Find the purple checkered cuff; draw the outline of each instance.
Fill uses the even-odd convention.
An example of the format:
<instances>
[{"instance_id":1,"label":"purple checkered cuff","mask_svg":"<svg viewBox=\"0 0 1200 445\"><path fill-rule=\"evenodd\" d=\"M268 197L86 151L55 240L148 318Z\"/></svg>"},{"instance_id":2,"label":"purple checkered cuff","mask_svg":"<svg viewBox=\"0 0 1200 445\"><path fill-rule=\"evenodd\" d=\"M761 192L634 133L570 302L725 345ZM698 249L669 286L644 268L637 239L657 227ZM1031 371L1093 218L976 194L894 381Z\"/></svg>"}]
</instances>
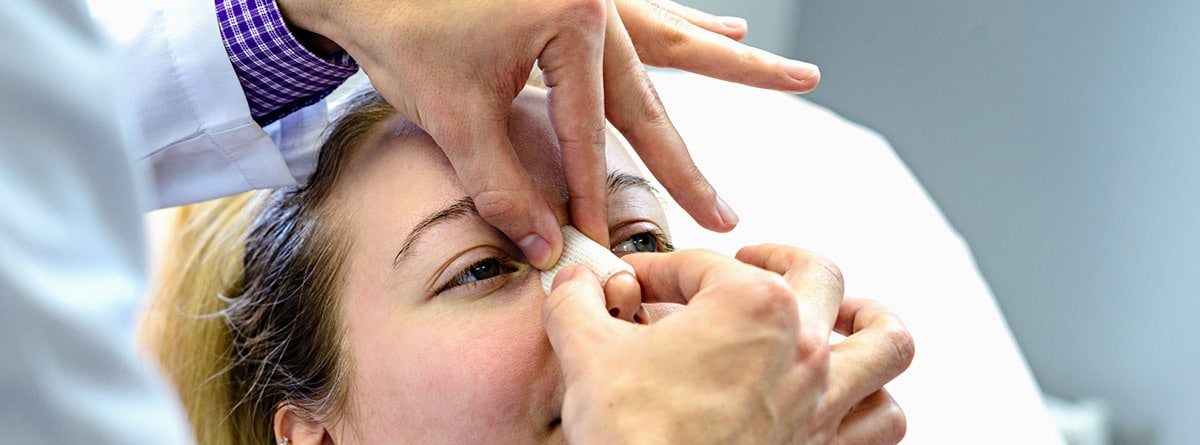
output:
<instances>
[{"instance_id":1,"label":"purple checkered cuff","mask_svg":"<svg viewBox=\"0 0 1200 445\"><path fill-rule=\"evenodd\" d=\"M331 60L322 59L304 48L289 31L278 8L272 0L215 0L217 14L225 47L239 79L255 121L264 126L308 105L318 102L359 69L358 65L347 53L341 52Z\"/></svg>"}]
</instances>

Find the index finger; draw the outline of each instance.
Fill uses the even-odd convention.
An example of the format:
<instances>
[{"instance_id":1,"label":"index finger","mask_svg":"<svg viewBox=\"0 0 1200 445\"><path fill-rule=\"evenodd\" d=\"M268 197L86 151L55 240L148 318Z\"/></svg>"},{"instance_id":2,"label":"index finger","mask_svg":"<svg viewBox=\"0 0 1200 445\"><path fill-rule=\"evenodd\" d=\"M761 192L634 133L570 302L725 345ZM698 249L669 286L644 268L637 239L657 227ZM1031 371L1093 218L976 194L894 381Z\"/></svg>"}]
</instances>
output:
<instances>
[{"instance_id":1,"label":"index finger","mask_svg":"<svg viewBox=\"0 0 1200 445\"><path fill-rule=\"evenodd\" d=\"M838 377L830 380L830 401L836 403L840 413L844 411L902 373L910 365L915 353L915 347L912 337L897 316L878 303L864 299L851 298L843 302L836 326L838 332L848 335L845 340L832 346L830 365L830 375Z\"/></svg>"},{"instance_id":2,"label":"index finger","mask_svg":"<svg viewBox=\"0 0 1200 445\"><path fill-rule=\"evenodd\" d=\"M712 186L695 165L684 142L672 123L635 50L620 16L613 6L606 38L604 60L604 75L605 113L613 124L625 137L649 170L661 183L676 202L703 227L720 232L731 231L738 221L736 214L721 200Z\"/></svg>"},{"instance_id":3,"label":"index finger","mask_svg":"<svg viewBox=\"0 0 1200 445\"><path fill-rule=\"evenodd\" d=\"M572 223L585 235L603 245L608 245L605 143L605 131L602 72L604 24L581 19L582 23L563 26L564 31L549 40L537 59L548 88L548 106L551 122L556 134L562 155L565 180L569 194Z\"/></svg>"}]
</instances>

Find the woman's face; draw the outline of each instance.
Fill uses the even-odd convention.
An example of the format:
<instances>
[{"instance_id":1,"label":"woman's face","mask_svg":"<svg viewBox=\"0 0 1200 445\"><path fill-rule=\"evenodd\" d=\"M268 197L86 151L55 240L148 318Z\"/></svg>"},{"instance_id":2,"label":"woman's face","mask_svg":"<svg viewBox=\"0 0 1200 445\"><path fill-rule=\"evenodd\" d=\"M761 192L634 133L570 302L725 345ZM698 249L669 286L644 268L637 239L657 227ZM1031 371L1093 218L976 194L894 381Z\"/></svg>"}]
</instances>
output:
<instances>
[{"instance_id":1,"label":"woman's face","mask_svg":"<svg viewBox=\"0 0 1200 445\"><path fill-rule=\"evenodd\" d=\"M335 440L351 443L522 443L563 442L559 421L563 390L559 364L542 327L541 310L545 297L537 270L525 262L515 245L477 215L449 162L431 139L394 120L379 125L355 154L332 196L348 217L346 225L352 244L345 270L343 312L352 379L346 413L327 427ZM607 157L610 180L609 221L610 239L617 251L641 251L665 248L666 221L661 206L624 150L610 142ZM545 113L544 96L527 92L517 99L509 133L521 160L553 206L562 224L569 224L559 151Z\"/></svg>"}]
</instances>

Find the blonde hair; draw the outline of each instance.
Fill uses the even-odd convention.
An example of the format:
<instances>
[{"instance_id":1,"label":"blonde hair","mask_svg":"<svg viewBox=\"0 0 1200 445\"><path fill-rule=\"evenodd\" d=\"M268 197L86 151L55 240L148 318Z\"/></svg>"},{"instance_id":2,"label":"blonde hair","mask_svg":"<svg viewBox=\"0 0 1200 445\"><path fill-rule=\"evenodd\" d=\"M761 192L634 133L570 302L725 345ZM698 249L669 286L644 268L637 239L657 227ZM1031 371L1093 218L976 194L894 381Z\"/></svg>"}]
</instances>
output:
<instances>
[{"instance_id":1,"label":"blonde hair","mask_svg":"<svg viewBox=\"0 0 1200 445\"><path fill-rule=\"evenodd\" d=\"M322 147L317 169L306 185L267 191L256 191L178 209L142 329L142 341L175 386L200 444L273 444L273 416L278 408L289 407L307 420L320 422L343 413L348 390L345 378L352 364L346 352L341 329L339 278L349 242L339 229L342 222L336 204L328 199L346 160L375 125L396 114L394 109L372 91L356 97L346 111L332 126Z\"/></svg>"},{"instance_id":2,"label":"blonde hair","mask_svg":"<svg viewBox=\"0 0 1200 445\"><path fill-rule=\"evenodd\" d=\"M260 205L266 192L250 192L236 196L183 207L175 211L164 250L167 256L160 266L155 293L143 322L141 337L145 348L150 351L173 383L188 414L199 444L232 444L236 442L224 426L225 418L232 410L233 402L228 380L222 377L229 365L227 354L232 335L219 315L224 303L218 297L241 278L245 233L249 226L249 210Z\"/></svg>"}]
</instances>

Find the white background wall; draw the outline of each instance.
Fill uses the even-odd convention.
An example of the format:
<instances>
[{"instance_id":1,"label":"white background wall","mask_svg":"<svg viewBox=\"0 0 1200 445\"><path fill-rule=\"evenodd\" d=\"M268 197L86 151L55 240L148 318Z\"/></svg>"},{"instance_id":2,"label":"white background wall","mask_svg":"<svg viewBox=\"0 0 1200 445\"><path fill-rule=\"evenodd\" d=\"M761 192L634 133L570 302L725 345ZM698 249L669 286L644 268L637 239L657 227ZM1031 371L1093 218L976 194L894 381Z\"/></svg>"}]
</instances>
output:
<instances>
[{"instance_id":1,"label":"white background wall","mask_svg":"<svg viewBox=\"0 0 1200 445\"><path fill-rule=\"evenodd\" d=\"M1117 443L1186 445L1200 441L1200 233L1200 3L1156 0L1137 2L1062 0L979 2L916 0L759 0L755 1L685 0L687 4L712 12L746 17L752 26L748 42L822 66L822 84L807 97L887 136L971 246L1045 392L1069 398L1097 396L1109 403L1115 418Z\"/></svg>"}]
</instances>

